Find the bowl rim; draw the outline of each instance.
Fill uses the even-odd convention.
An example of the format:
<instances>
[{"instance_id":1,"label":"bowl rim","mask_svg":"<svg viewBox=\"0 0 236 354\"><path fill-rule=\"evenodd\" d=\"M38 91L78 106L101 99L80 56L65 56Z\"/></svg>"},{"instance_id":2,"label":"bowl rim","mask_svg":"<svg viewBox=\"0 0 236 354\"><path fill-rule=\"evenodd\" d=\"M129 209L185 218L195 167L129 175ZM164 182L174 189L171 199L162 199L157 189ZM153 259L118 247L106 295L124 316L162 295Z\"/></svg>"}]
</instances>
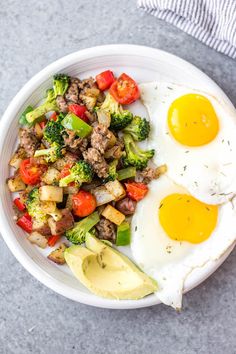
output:
<instances>
[{"instance_id":1,"label":"bowl rim","mask_svg":"<svg viewBox=\"0 0 236 354\"><path fill-rule=\"evenodd\" d=\"M51 63L32 77L20 90L10 102L1 119L0 124L0 151L2 151L5 136L14 117L16 112L20 109L22 105L32 93L36 89L46 80L55 73L62 70L76 62L94 57L103 57L107 55L121 55L121 53L125 53L129 55L134 55L156 57L166 57L185 66L188 69L208 79L213 85L219 89L218 85L200 70L188 62L174 55L162 50L145 46L129 44L112 44L110 45L97 46L80 50L65 56ZM90 296L78 290L73 289L69 286L57 280L45 272L27 253L18 242L14 242L14 233L7 221L5 216L2 198L0 198L0 221L1 233L5 242L13 254L26 270L38 280L52 290L63 296L75 301L85 304L97 307L115 309L131 309L145 307L155 305L160 303L159 299L154 295L150 295L143 299L139 300L114 300L101 298L94 295ZM211 266L207 271L203 269L201 276L196 277L195 281L190 282L184 290L186 292L197 286L212 274L223 262L228 256L235 246L233 244L218 261L213 261ZM225 97L226 101L230 102L226 95L222 92L223 96Z\"/></svg>"}]
</instances>

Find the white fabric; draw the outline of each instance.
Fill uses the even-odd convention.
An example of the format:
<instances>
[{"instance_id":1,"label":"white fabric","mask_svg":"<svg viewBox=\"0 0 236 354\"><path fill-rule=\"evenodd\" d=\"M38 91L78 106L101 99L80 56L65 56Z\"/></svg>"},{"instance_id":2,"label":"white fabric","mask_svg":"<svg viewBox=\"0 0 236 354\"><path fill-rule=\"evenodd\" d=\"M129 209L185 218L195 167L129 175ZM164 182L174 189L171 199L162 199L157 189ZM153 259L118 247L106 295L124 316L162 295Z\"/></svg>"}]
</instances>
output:
<instances>
[{"instance_id":1,"label":"white fabric","mask_svg":"<svg viewBox=\"0 0 236 354\"><path fill-rule=\"evenodd\" d=\"M236 0L138 0L138 6L156 17L174 25L189 34L216 50L225 54L233 58L236 58Z\"/></svg>"}]
</instances>

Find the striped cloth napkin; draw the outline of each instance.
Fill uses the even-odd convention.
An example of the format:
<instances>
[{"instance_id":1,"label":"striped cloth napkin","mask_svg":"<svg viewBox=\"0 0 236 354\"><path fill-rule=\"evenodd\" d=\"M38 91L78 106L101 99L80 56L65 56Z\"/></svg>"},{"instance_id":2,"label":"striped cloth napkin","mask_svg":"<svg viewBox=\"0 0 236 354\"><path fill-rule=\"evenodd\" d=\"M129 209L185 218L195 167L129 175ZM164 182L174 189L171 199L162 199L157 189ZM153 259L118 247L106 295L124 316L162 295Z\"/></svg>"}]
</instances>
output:
<instances>
[{"instance_id":1,"label":"striped cloth napkin","mask_svg":"<svg viewBox=\"0 0 236 354\"><path fill-rule=\"evenodd\" d=\"M233 58L236 58L236 0L138 0L138 6L156 17L174 25L189 34L216 50L225 54Z\"/></svg>"}]
</instances>

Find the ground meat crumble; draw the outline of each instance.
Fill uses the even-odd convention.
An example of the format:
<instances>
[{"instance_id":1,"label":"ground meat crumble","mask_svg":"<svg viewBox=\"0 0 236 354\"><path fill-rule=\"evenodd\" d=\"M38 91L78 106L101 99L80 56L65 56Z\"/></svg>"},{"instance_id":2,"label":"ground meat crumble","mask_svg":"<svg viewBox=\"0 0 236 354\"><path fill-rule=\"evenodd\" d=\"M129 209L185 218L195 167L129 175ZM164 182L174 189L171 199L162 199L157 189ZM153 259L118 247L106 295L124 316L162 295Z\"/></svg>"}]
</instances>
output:
<instances>
[{"instance_id":1,"label":"ground meat crumble","mask_svg":"<svg viewBox=\"0 0 236 354\"><path fill-rule=\"evenodd\" d=\"M116 238L116 226L109 220L102 217L99 222L96 226L96 229L98 233L98 237L101 239L108 240L114 243Z\"/></svg>"},{"instance_id":2,"label":"ground meat crumble","mask_svg":"<svg viewBox=\"0 0 236 354\"><path fill-rule=\"evenodd\" d=\"M96 149L102 154L104 154L110 143L113 136L113 135L109 129L103 125L102 124L98 124L96 127L95 126L91 135L91 146Z\"/></svg>"},{"instance_id":3,"label":"ground meat crumble","mask_svg":"<svg viewBox=\"0 0 236 354\"><path fill-rule=\"evenodd\" d=\"M102 178L106 178L108 175L108 165L104 158L98 150L94 148L87 148L89 149L84 152L83 151L83 156L84 160L90 164L93 168L98 177Z\"/></svg>"}]
</instances>

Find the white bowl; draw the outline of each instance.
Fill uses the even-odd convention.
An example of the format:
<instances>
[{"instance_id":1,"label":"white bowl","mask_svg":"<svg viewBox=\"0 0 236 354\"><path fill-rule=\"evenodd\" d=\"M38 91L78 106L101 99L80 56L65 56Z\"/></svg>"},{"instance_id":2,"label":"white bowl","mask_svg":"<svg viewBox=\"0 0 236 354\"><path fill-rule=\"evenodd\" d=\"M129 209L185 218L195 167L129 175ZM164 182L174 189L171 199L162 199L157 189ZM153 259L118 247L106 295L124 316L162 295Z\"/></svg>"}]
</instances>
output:
<instances>
[{"instance_id":1,"label":"white bowl","mask_svg":"<svg viewBox=\"0 0 236 354\"><path fill-rule=\"evenodd\" d=\"M58 267L45 257L45 252L41 252L37 247L30 244L26 239L24 232L16 226L13 219L12 200L5 182L9 174L8 162L13 152L17 138L19 114L30 104L35 106L42 98L46 89L50 87L52 75L57 72L65 72L71 75L77 75L81 77L92 75L109 68L113 69L118 73L125 71L129 73L139 82L165 79L165 80L181 82L193 87L210 92L226 103L229 107L233 107L230 101L218 86L202 72L190 64L177 57L162 51L147 47L128 45L111 45L86 49L69 55L51 64L36 75L22 88L9 105L0 123L0 164L1 168L0 181L0 226L2 235L9 248L21 264L37 279L51 289L64 296L76 301L94 306L107 308L122 309L136 308L149 306L160 303L154 294L140 300L111 300L98 297L92 294L74 278L66 266ZM218 260L207 264L191 273L186 282L184 292L188 291L200 283L216 270L232 250L233 246ZM137 104L135 109L144 109Z\"/></svg>"}]
</instances>

